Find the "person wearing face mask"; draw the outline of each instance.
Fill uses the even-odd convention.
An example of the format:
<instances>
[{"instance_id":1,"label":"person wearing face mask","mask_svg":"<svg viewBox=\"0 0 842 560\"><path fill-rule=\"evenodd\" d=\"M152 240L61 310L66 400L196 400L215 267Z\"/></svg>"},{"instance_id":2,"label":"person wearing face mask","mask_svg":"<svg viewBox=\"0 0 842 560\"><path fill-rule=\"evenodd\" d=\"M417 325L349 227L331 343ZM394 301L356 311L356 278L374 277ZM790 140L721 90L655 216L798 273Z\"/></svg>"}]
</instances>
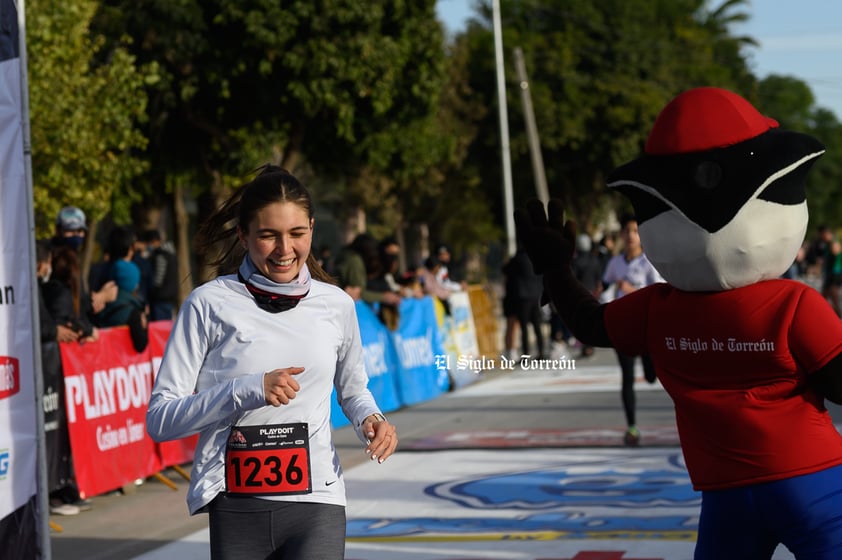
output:
<instances>
[{"instance_id":1,"label":"person wearing face mask","mask_svg":"<svg viewBox=\"0 0 842 560\"><path fill-rule=\"evenodd\" d=\"M234 192L201 226L195 240L196 252L215 268L218 276L191 291L176 316L148 406L147 431L156 442L199 434L187 498L190 514L208 513L212 560L251 558L343 560L344 556L346 495L342 470L332 438L330 415L333 390L371 460L381 463L394 453L398 440L394 426L386 420L368 388L360 332L353 299L320 267L311 251L315 211L310 193L294 176L278 166L265 165L253 180Z\"/></svg>"},{"instance_id":2,"label":"person wearing face mask","mask_svg":"<svg viewBox=\"0 0 842 560\"><path fill-rule=\"evenodd\" d=\"M44 426L47 461L50 513L56 515L75 515L92 507L91 500L82 499L74 480L68 428L62 399L51 399L49 395L63 395L65 391L59 343L72 343L85 340L85 328L73 310L63 311L64 306L72 307L72 295L69 285L65 284L67 267L74 260L65 257L75 257L75 253L68 247L60 249L56 258L56 273L53 275L53 258L50 241L39 239L36 243L36 275L38 280L39 320L44 401ZM96 335L93 329L87 334L93 339Z\"/></svg>"},{"instance_id":3,"label":"person wearing face mask","mask_svg":"<svg viewBox=\"0 0 842 560\"><path fill-rule=\"evenodd\" d=\"M75 206L65 206L58 213L55 224L55 233L51 240L51 245L54 252L63 247L68 247L81 257L82 249L86 241L88 230L85 213L79 208ZM114 282L109 282L95 290L91 290L90 295L93 312L98 313L109 303L114 301L117 297L118 289Z\"/></svg>"}]
</instances>

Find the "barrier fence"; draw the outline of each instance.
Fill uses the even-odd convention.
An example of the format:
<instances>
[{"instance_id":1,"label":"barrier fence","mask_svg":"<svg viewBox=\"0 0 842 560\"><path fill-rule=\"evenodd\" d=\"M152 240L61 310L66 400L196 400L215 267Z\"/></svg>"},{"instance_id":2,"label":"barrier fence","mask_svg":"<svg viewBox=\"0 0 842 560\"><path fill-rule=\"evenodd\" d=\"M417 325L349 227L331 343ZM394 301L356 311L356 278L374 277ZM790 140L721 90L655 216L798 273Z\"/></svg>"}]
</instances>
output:
<instances>
[{"instance_id":1,"label":"barrier fence","mask_svg":"<svg viewBox=\"0 0 842 560\"><path fill-rule=\"evenodd\" d=\"M148 347L140 354L133 349L127 327L101 329L98 341L82 344L60 344L63 377L64 409L76 482L83 497L97 495L120 488L136 480L158 474L162 469L192 462L197 436L163 443L152 442L145 429L145 416L150 395L172 325L171 321L150 322ZM492 307L483 303L480 315L476 317L471 307L483 298L476 291L450 294L451 315L445 315L441 303L433 298L405 299L400 303L398 327L392 332L381 323L369 305L358 301L357 309L366 366L370 379L369 388L385 413L432 399L451 389L474 382L481 373L455 366L461 356L481 357L474 323L489 324L485 315ZM333 428L349 424L333 396L331 415Z\"/></svg>"}]
</instances>

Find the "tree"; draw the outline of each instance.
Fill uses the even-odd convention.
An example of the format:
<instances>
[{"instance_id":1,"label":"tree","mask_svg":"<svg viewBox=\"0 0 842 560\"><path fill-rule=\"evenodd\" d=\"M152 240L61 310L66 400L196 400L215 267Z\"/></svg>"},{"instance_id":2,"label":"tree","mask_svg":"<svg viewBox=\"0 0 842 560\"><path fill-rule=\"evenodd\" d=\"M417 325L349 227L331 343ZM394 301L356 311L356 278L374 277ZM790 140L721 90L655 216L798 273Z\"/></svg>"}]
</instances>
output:
<instances>
[{"instance_id":1,"label":"tree","mask_svg":"<svg viewBox=\"0 0 842 560\"><path fill-rule=\"evenodd\" d=\"M434 2L327 0L316 7L311 1L239 0L103 0L97 25L116 43L124 32L132 36L133 51L141 61L158 61L163 77L150 93L149 126L151 168L161 176L149 175L150 185L191 185L205 200L199 208L212 208L219 196L262 162L276 162L299 174L312 175L345 191L347 208L361 200L387 200L361 179L375 175L401 185L420 174L421 165L411 169L408 162L429 160L417 147L432 144L425 140L428 119L435 113L443 69L443 31L435 17ZM414 134L417 142L407 140L408 132Z\"/></svg>"},{"instance_id":2,"label":"tree","mask_svg":"<svg viewBox=\"0 0 842 560\"><path fill-rule=\"evenodd\" d=\"M815 164L814 170L807 176L807 200L812 228L825 224L835 228L839 226L839 216L842 211L842 126L835 115L830 111L816 106L814 96L808 85L798 78L773 74L766 77L758 83L758 109L763 113L777 120L782 128L811 134L820 140L825 146L825 153Z\"/></svg>"},{"instance_id":3,"label":"tree","mask_svg":"<svg viewBox=\"0 0 842 560\"><path fill-rule=\"evenodd\" d=\"M53 220L63 205L75 204L85 211L92 226L110 211L118 221L127 221L129 204L139 196L132 186L133 179L146 170L146 164L139 154L147 144L137 125L145 116L146 103L145 83L155 80L154 67L140 68L125 48L114 48L107 60L97 61L103 45L102 38L89 32L89 24L96 8L96 2L89 0L68 0L59 3L31 0L27 5L27 34L33 181L38 236L52 234Z\"/></svg>"},{"instance_id":4,"label":"tree","mask_svg":"<svg viewBox=\"0 0 842 560\"><path fill-rule=\"evenodd\" d=\"M515 76L510 51L517 46L523 50L550 193L564 201L570 213L581 224L588 224L608 200L613 205L625 203L607 192L604 179L611 170L641 153L650 128L661 108L680 91L702 85L714 85L738 89L749 74L744 60L731 48L734 39L711 22L726 19L709 17L704 0L608 0L601 2L557 0L522 0L502 3L503 42L506 53L506 76ZM490 186L488 197L499 201L500 172L496 162L500 152L495 107L491 15L487 2L479 7L479 18L467 27L472 53L470 85L489 106L488 116L480 125L479 141L471 147L469 162L483 172L483 184ZM510 78L507 90L510 124L514 193L516 206L534 196L531 163L517 86ZM724 12L731 18L737 2ZM503 219L499 203L495 208L501 224Z\"/></svg>"}]
</instances>

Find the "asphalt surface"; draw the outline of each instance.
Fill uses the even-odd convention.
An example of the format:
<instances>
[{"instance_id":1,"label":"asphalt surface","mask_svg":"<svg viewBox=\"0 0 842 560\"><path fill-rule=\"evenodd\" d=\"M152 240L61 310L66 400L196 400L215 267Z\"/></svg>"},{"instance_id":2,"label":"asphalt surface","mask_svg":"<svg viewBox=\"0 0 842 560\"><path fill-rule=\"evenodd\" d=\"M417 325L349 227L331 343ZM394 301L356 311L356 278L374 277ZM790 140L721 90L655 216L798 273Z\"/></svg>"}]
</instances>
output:
<instances>
[{"instance_id":1,"label":"asphalt surface","mask_svg":"<svg viewBox=\"0 0 842 560\"><path fill-rule=\"evenodd\" d=\"M574 371L486 370L478 381L433 400L387 414L400 436L399 455L411 464L414 457L433 450L501 450L526 448L530 450L597 449L623 453L622 438L625 425L619 393L619 375L613 350L598 350L593 357L577 360ZM125 493L92 497L93 508L74 516L52 516L51 521L57 524L51 532L52 558L58 560L103 560L135 558L169 558L168 553L154 553L186 538L193 539L207 528L207 516L189 516L185 500L187 481L175 470L169 469L163 473L175 489L152 477ZM678 451L672 403L659 385L646 387L644 382L638 380L637 403L638 424L642 433L641 451L663 449ZM346 474L368 460L351 428L344 427L335 431L335 442ZM195 556L176 556L181 560L203 556L206 544L197 543ZM349 483L349 512L354 511L355 496ZM488 558L492 556L463 556L459 558ZM366 558L386 558L390 557L367 554ZM407 558L411 556L396 553L393 558ZM603 558L630 558L617 555ZM834 418L842 417L834 408Z\"/></svg>"}]
</instances>

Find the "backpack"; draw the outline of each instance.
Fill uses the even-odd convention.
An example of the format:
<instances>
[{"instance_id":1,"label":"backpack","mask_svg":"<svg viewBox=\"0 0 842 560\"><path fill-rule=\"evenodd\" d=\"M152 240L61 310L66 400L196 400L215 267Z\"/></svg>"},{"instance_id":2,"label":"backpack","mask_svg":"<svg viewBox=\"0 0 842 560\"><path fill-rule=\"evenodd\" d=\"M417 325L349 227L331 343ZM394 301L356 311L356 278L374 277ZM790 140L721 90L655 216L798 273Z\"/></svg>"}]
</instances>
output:
<instances>
[{"instance_id":1,"label":"backpack","mask_svg":"<svg viewBox=\"0 0 842 560\"><path fill-rule=\"evenodd\" d=\"M146 348L149 342L148 329L148 318L143 310L134 306L128 320L128 326L133 346L138 353L143 352Z\"/></svg>"},{"instance_id":2,"label":"backpack","mask_svg":"<svg viewBox=\"0 0 842 560\"><path fill-rule=\"evenodd\" d=\"M130 303L125 303L114 308L108 313L110 315L117 311L130 306L131 310L126 324L128 327L131 340L135 351L139 353L144 351L148 344L149 339L148 332L148 318L145 310L137 305Z\"/></svg>"}]
</instances>

